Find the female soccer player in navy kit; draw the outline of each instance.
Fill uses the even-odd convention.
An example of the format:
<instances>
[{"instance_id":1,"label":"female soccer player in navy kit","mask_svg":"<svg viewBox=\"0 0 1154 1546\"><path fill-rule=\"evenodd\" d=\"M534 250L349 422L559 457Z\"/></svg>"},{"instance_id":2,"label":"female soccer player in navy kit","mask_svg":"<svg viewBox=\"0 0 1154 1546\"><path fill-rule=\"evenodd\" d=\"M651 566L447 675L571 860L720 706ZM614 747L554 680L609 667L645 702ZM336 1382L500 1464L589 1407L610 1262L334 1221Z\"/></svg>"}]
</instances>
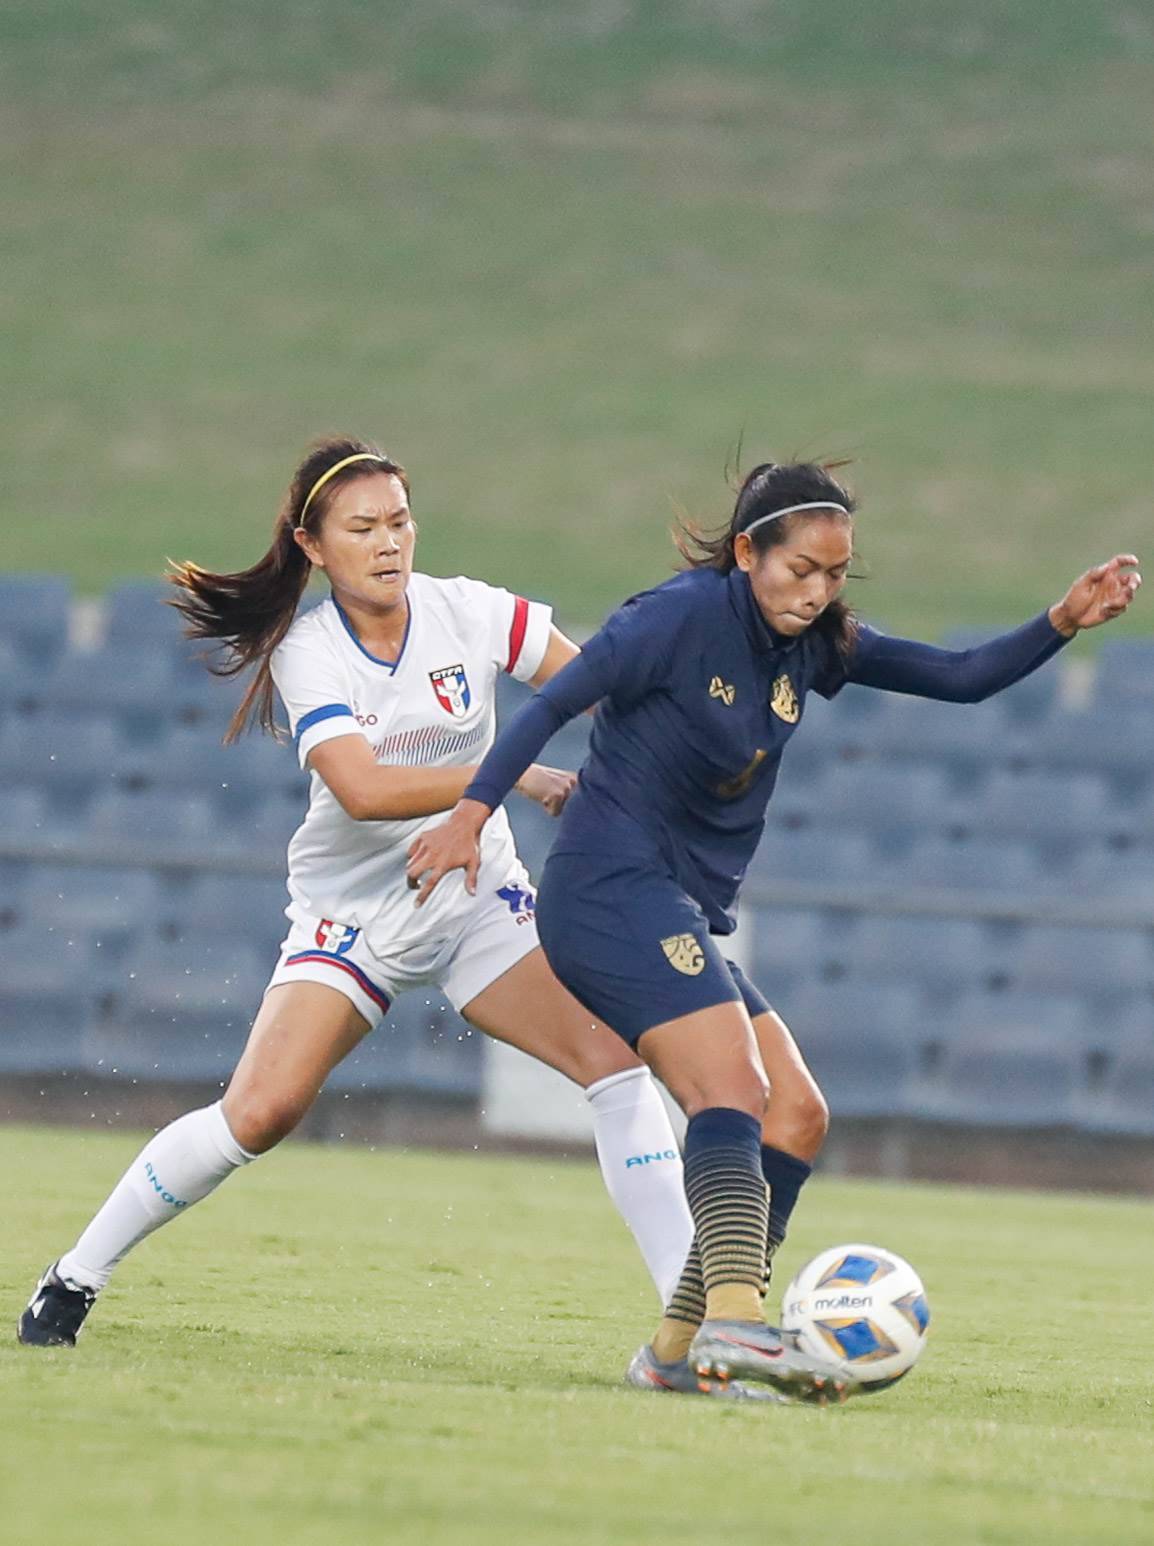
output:
<instances>
[{"instance_id":1,"label":"female soccer player in navy kit","mask_svg":"<svg viewBox=\"0 0 1154 1546\"><path fill-rule=\"evenodd\" d=\"M840 599L853 549L853 499L826 467L767 463L752 470L740 490L728 528L717 540L697 538L686 572L628 601L506 727L446 823L422 834L413 845L408 869L423 905L444 875L460 867L474 884L478 840L518 775L565 720L599 702L589 754L541 878L537 917L542 943L555 972L580 1001L634 1045L675 1096L689 1119L684 1149L684 1184L695 1227L695 1244L653 1342L632 1360L628 1380L652 1389L711 1390L733 1374L764 1382L790 1398L819 1401L845 1394L845 1382L764 1323L760 1304L767 1267L825 1135L826 1104L785 1025L717 944L732 928L740 884L759 838L783 751L801 720L809 691L831 699L847 681L939 699L977 701L1015 682L1054 655L1071 636L1123 613L1141 584L1132 555L1119 555L1082 576L1056 605L1016 630L970 651L952 652L881 634L859 622Z\"/></svg>"},{"instance_id":2,"label":"female soccer player in navy kit","mask_svg":"<svg viewBox=\"0 0 1154 1546\"><path fill-rule=\"evenodd\" d=\"M468 578L440 579L413 572L414 532L406 471L370 444L335 439L318 445L297 468L266 556L245 572L217 576L188 563L173 570L178 605L195 637L228 642L231 668L258 667L229 733L236 734L251 714L272 731L274 684L285 702L301 764L312 772L309 809L289 848L290 930L238 1067L221 1102L183 1117L153 1137L78 1241L44 1276L20 1322L20 1339L31 1344L70 1344L117 1262L147 1234L207 1195L239 1166L272 1147L301 1121L333 1068L380 1022L398 991L435 983L474 1026L543 1060L586 1088L606 1186L630 1226L663 1298L675 1284L692 1237L674 1133L646 1066L560 986L537 945L533 892L503 816L487 830L478 885L446 887L440 905L415 916L406 879L407 849L413 838L460 797L495 734L494 691L500 669L541 686L578 652L552 624L549 608ZM575 781L572 774L535 766L518 782L519 790L557 814ZM332 598L296 616L312 568L326 571ZM660 1165L629 1165L637 1154L663 1155Z\"/></svg>"}]
</instances>

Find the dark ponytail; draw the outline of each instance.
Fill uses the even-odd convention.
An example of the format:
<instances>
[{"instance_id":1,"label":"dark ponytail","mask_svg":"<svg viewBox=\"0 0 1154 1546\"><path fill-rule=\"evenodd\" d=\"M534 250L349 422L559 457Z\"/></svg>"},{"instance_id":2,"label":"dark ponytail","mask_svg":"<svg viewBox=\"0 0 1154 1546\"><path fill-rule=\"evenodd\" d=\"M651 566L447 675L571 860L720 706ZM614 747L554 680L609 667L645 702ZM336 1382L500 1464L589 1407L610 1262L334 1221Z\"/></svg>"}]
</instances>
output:
<instances>
[{"instance_id":1,"label":"dark ponytail","mask_svg":"<svg viewBox=\"0 0 1154 1546\"><path fill-rule=\"evenodd\" d=\"M191 562L171 563L166 577L179 593L169 601L184 617L189 638L222 641L226 648L205 662L214 674L228 678L256 664L256 672L228 727L224 740L234 741L251 720L275 735L274 707L275 691L268 660L291 626L311 573L312 564L293 536L299 526L316 535L335 492L358 478L386 473L397 477L409 493L409 480L403 468L375 446L352 438L331 438L316 443L296 470L277 516L271 545L265 555L247 570L224 574L210 572ZM360 458L333 475L311 500L309 494L325 473L350 456Z\"/></svg>"},{"instance_id":2,"label":"dark ponytail","mask_svg":"<svg viewBox=\"0 0 1154 1546\"><path fill-rule=\"evenodd\" d=\"M687 520L679 520L672 536L686 568L711 567L726 575L736 567L735 537L763 517L794 506L824 503L842 507L850 518L858 504L847 488L833 475L844 462L776 464L768 461L751 469L737 489L733 513L725 527L712 533ZM852 651L858 622L851 609L839 598L831 603L812 626L815 631L829 638L844 659ZM798 525L822 512L803 510L759 525L749 538L758 557L787 541Z\"/></svg>"}]
</instances>

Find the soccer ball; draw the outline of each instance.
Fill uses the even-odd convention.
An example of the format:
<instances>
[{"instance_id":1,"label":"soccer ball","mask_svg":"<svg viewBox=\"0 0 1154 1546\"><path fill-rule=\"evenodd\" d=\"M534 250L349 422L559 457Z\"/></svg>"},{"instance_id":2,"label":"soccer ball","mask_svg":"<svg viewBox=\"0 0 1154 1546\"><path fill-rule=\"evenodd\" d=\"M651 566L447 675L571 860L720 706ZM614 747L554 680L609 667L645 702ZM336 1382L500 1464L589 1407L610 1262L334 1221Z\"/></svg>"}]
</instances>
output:
<instances>
[{"instance_id":1,"label":"soccer ball","mask_svg":"<svg viewBox=\"0 0 1154 1546\"><path fill-rule=\"evenodd\" d=\"M911 1265L897 1254L869 1244L845 1244L827 1249L803 1266L784 1292L781 1327L797 1334L804 1351L830 1361L868 1390L883 1390L903 1377L915 1363L925 1344L930 1312L922 1282Z\"/></svg>"}]
</instances>

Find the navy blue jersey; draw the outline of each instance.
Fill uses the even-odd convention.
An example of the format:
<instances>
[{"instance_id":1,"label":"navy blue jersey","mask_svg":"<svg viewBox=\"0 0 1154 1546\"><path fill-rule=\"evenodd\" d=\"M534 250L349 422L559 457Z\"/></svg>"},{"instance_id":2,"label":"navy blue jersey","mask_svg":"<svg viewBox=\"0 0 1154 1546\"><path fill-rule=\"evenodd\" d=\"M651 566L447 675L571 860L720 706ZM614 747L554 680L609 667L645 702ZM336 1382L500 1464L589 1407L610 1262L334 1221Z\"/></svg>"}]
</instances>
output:
<instances>
[{"instance_id":1,"label":"navy blue jersey","mask_svg":"<svg viewBox=\"0 0 1154 1546\"><path fill-rule=\"evenodd\" d=\"M802 721L809 692L832 698L848 679L903 692L970 702L1017 681L1065 643L1045 614L1002 638L969 651L953 652L883 635L862 625L847 661L824 634L812 628L796 639L778 635L765 622L743 571L690 570L626 602L501 734L465 795L495 808L560 724L598 702L589 756L563 815L553 852L604 856L665 872L700 906L713 933L727 934L736 926L732 909L761 832L783 752Z\"/></svg>"}]
</instances>

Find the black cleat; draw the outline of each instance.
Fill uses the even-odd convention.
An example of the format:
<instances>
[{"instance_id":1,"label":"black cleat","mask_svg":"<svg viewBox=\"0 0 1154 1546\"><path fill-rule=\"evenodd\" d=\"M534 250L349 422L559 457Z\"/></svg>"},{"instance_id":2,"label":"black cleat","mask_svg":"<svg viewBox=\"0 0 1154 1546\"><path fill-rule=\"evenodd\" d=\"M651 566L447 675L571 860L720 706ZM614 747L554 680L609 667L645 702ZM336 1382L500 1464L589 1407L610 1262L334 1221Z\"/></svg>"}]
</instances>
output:
<instances>
[{"instance_id":1,"label":"black cleat","mask_svg":"<svg viewBox=\"0 0 1154 1546\"><path fill-rule=\"evenodd\" d=\"M66 1281L59 1276L54 1263L44 1273L18 1323L17 1333L20 1343L35 1346L73 1346L96 1297L95 1291Z\"/></svg>"}]
</instances>

